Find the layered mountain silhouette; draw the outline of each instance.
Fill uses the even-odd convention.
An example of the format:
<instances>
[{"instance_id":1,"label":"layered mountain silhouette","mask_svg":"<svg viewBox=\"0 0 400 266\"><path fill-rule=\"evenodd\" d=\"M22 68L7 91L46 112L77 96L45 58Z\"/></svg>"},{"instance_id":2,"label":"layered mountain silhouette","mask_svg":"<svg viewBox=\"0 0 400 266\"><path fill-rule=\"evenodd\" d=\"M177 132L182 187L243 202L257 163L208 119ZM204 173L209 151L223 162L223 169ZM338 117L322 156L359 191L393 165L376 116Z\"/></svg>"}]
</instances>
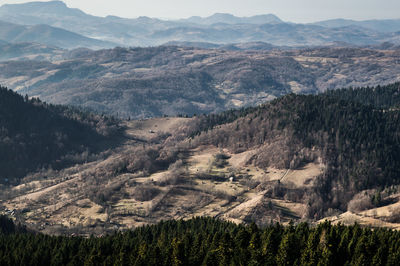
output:
<instances>
[{"instance_id":1,"label":"layered mountain silhouette","mask_svg":"<svg viewBox=\"0 0 400 266\"><path fill-rule=\"evenodd\" d=\"M223 13L215 13L214 15L207 17L203 17L195 16L185 19L180 20L181 22L190 23L209 25L220 23L229 24L273 24L284 23L281 19L276 16L272 14L262 15L258 15L250 17L237 17L231 14Z\"/></svg>"},{"instance_id":2,"label":"layered mountain silhouette","mask_svg":"<svg viewBox=\"0 0 400 266\"><path fill-rule=\"evenodd\" d=\"M33 42L39 42L44 44L66 48L70 48L87 47L97 49L107 47L111 47L115 45L109 42L89 38L73 32L43 24L31 25L25 26L2 21L0 21L0 39L5 40L10 43Z\"/></svg>"},{"instance_id":3,"label":"layered mountain silhouette","mask_svg":"<svg viewBox=\"0 0 400 266\"><path fill-rule=\"evenodd\" d=\"M38 25L45 24L50 26L64 29L91 38L109 42L123 46L149 46L160 45L171 41L225 44L249 42L266 42L274 45L287 46L327 45L337 42L343 42L356 45L373 45L385 42L400 43L400 20L374 20L368 21L334 20L319 22L311 24L296 24L283 21L273 14L261 15L250 17L239 17L229 14L218 13L208 17L193 17L173 21L144 17L129 19L114 16L100 17L89 15L78 9L69 8L66 4L60 1L53 1L49 2L34 2L22 4L11 4L0 6L0 19L8 22L29 25ZM74 43L82 42L78 46L103 47L108 47L111 43L93 43L94 41L65 32L69 40L75 39ZM41 25L39 29L35 28L35 36L39 36L51 30ZM45 44L55 44L70 48L62 42L52 42L48 40Z\"/></svg>"},{"instance_id":4,"label":"layered mountain silhouette","mask_svg":"<svg viewBox=\"0 0 400 266\"><path fill-rule=\"evenodd\" d=\"M359 21L344 19L331 19L333 20L329 20L313 23L315 25L332 28L338 27L355 26L363 27L369 29L378 31L383 32L396 32L400 30L400 19L373 20Z\"/></svg>"}]
</instances>

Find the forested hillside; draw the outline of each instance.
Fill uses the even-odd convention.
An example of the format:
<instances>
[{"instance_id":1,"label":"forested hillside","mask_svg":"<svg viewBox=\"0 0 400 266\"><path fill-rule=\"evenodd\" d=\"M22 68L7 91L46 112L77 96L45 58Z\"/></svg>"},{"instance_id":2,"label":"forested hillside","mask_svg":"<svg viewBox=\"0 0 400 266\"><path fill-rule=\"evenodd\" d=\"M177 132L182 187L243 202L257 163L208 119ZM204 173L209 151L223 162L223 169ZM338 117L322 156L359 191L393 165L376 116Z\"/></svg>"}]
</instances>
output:
<instances>
[{"instance_id":1,"label":"forested hillside","mask_svg":"<svg viewBox=\"0 0 400 266\"><path fill-rule=\"evenodd\" d=\"M399 82L394 84L385 86L354 88L347 89L331 90L326 93L330 96L342 100L352 101L366 105L371 105L379 108L392 110L400 108L400 86Z\"/></svg>"},{"instance_id":2,"label":"forested hillside","mask_svg":"<svg viewBox=\"0 0 400 266\"><path fill-rule=\"evenodd\" d=\"M28 233L0 233L0 265L187 265L397 265L400 258L400 232L384 229L373 230L356 225L348 227L339 225L334 226L329 223L324 223L314 228L304 223L295 226L291 225L285 227L277 224L261 229L254 225L248 226L237 225L209 218L196 218L186 221L172 221L162 222L156 225L143 227L130 231L97 238L65 237L48 236L40 234L35 235Z\"/></svg>"},{"instance_id":3,"label":"forested hillside","mask_svg":"<svg viewBox=\"0 0 400 266\"><path fill-rule=\"evenodd\" d=\"M327 208L346 210L348 201L359 191L376 188L383 190L400 183L400 137L400 113L398 108L400 101L400 83L391 85L373 88L350 89L333 91L314 96L297 95L291 94L278 99L257 108L252 108L212 115L200 118L199 129L204 131L192 140L193 145L213 145L226 148L235 153L241 152L258 147L258 152L252 159L252 163L261 167L274 166L280 168L296 169L310 162L321 160L325 166L323 174L319 177L309 202L309 217L321 217Z\"/></svg>"},{"instance_id":4,"label":"forested hillside","mask_svg":"<svg viewBox=\"0 0 400 266\"><path fill-rule=\"evenodd\" d=\"M35 98L29 99L1 86L0 94L0 183L13 183L28 173L43 168L61 168L70 164L87 160L90 153L100 151L104 142L117 131L117 123L108 118L92 114L72 108L62 106L48 105Z\"/></svg>"}]
</instances>

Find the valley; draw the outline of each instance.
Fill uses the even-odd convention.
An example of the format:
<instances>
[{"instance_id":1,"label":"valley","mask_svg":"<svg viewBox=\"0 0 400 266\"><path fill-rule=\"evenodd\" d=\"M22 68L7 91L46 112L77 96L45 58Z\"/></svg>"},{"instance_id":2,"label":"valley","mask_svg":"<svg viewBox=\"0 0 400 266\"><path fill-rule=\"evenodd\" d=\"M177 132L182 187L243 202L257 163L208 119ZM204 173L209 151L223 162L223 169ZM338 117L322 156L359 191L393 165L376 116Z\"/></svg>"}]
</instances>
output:
<instances>
[{"instance_id":1,"label":"valley","mask_svg":"<svg viewBox=\"0 0 400 266\"><path fill-rule=\"evenodd\" d=\"M256 150L237 154L211 146L206 146L188 150L182 158L173 164L166 170L148 174L139 172L134 174L118 172L125 159L139 147L151 145L160 133L170 134L189 123L191 119L179 118L164 118L142 121L126 122L126 141L119 147L110 151L101 160L78 165L58 171L48 172L46 177L28 177L9 192L2 204L8 210L17 210L17 217L41 232L50 233L72 232L101 234L108 230L133 228L144 224L155 223L167 219L188 219L199 216L215 217L239 223L257 220L260 225L276 220L286 223L293 219L301 219L304 215L305 205L278 197L267 196L271 189L260 189L260 184L273 187L278 182L283 186L298 188L312 186L312 179L321 173L321 166L314 164L308 164L304 168L296 170L270 168L264 169L247 164ZM216 165L216 159L222 154L227 157L222 157L223 165Z\"/></svg>"},{"instance_id":2,"label":"valley","mask_svg":"<svg viewBox=\"0 0 400 266\"><path fill-rule=\"evenodd\" d=\"M273 141L255 145L248 141L245 149L226 146L215 141L219 133L239 123L240 118L230 124L215 126L208 134L204 132L193 138L187 138L188 134L198 127L204 118L165 117L133 121L121 121L123 140L120 144L106 150L96 159L59 170L46 170L28 175L18 185L2 192L3 213L8 214L12 211L13 217L33 229L47 234L102 235L107 232L130 229L149 224L154 224L167 219L188 219L201 216L214 217L240 224L255 222L260 226L266 226L274 220L286 225L291 221L310 221L317 223L329 220L335 223L352 224L356 222L363 225L385 227L400 229L400 223L396 220L400 195L397 187L392 187L394 191L383 198L379 206L371 206L366 209L351 209L346 212L327 208L324 214L310 214L309 194L318 189L319 178L326 172L326 160L316 146L310 152L300 146L301 152L315 159L306 159L306 163L289 165L279 160L286 157L285 138L277 132L271 131Z\"/></svg>"}]
</instances>

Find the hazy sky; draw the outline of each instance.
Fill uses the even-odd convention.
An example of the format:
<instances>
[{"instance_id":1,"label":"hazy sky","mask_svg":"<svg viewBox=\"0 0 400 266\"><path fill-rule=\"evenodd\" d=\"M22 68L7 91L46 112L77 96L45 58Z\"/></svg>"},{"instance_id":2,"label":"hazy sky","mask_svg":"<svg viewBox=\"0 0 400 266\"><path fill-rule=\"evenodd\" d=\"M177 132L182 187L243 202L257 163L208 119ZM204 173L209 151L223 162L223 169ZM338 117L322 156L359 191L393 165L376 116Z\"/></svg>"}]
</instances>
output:
<instances>
[{"instance_id":1,"label":"hazy sky","mask_svg":"<svg viewBox=\"0 0 400 266\"><path fill-rule=\"evenodd\" d=\"M68 6L81 9L87 13L99 16L114 15L132 18L140 16L146 16L164 18L183 18L196 15L201 16L207 16L217 12L231 13L238 16L248 16L260 14L272 13L287 21L300 22L310 22L334 18L349 18L359 20L371 19L400 18L400 0L63 0ZM0 4L30 2L25 0L0 0Z\"/></svg>"}]
</instances>

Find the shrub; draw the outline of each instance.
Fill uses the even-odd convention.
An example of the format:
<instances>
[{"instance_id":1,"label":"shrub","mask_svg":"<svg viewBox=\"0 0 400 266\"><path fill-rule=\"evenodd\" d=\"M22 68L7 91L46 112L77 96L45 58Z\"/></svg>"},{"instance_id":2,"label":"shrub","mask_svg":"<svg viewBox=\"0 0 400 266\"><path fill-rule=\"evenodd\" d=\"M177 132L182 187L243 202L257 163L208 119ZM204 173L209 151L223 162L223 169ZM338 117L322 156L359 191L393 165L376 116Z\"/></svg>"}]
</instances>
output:
<instances>
[{"instance_id":1,"label":"shrub","mask_svg":"<svg viewBox=\"0 0 400 266\"><path fill-rule=\"evenodd\" d=\"M157 188L153 186L149 185L140 185L142 186L138 186L134 189L133 198L138 201L149 201L155 198L160 192L161 191Z\"/></svg>"},{"instance_id":2,"label":"shrub","mask_svg":"<svg viewBox=\"0 0 400 266\"><path fill-rule=\"evenodd\" d=\"M357 212L373 208L373 205L371 201L371 191L364 191L355 195L352 200L348 203L348 211L355 212Z\"/></svg>"}]
</instances>

